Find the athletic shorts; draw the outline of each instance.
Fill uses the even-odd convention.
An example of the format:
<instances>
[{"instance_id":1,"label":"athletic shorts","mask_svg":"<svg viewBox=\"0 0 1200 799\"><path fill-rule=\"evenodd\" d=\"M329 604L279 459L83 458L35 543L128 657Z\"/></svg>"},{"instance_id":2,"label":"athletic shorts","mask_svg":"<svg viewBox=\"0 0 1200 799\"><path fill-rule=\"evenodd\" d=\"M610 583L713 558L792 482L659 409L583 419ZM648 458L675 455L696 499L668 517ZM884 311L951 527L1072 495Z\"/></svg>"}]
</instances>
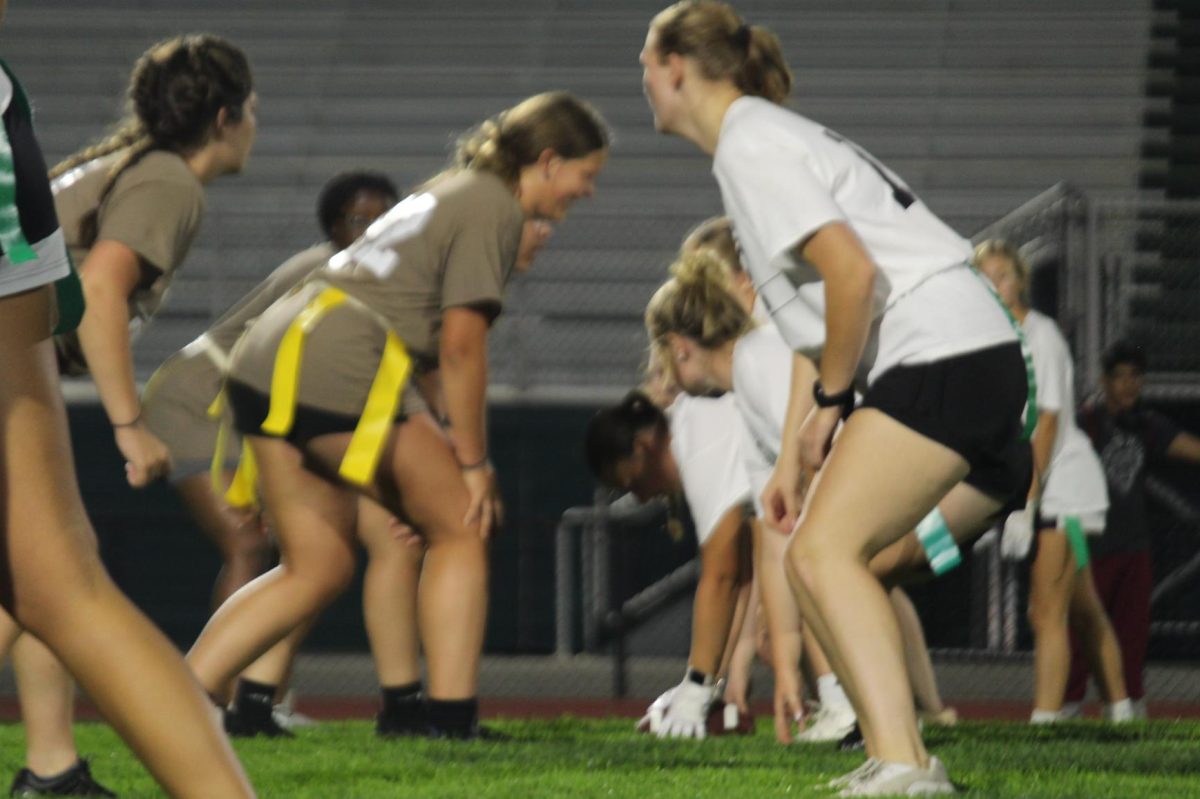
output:
<instances>
[{"instance_id":1,"label":"athletic shorts","mask_svg":"<svg viewBox=\"0 0 1200 799\"><path fill-rule=\"evenodd\" d=\"M176 482L207 471L211 465L217 441L220 420L208 417L208 409L220 391L223 377L217 365L204 353L183 351L175 354L157 369L148 382L142 396L142 418L148 429L165 443L175 464L170 479ZM234 441L228 444L225 459L226 467L235 467L240 446Z\"/></svg>"},{"instance_id":2,"label":"athletic shorts","mask_svg":"<svg viewBox=\"0 0 1200 799\"><path fill-rule=\"evenodd\" d=\"M1018 343L1011 342L929 363L891 367L867 389L861 406L878 409L914 431L957 452L967 461L970 470L964 481L992 497L1005 501L1004 512L1024 508L1032 476L1032 453L1028 441L1022 441L1022 412L1029 397L1025 365Z\"/></svg>"},{"instance_id":3,"label":"athletic shorts","mask_svg":"<svg viewBox=\"0 0 1200 799\"><path fill-rule=\"evenodd\" d=\"M295 409L294 421L290 432L282 438L303 451L311 440L322 435L354 432L359 422L359 416L330 411L298 402ZM234 419L234 428L242 435L270 435L262 431L261 426L268 416L270 408L270 396L231 378L226 382L226 397ZM411 416L429 410L417 393L416 387L410 382L405 391L393 423L399 424Z\"/></svg>"},{"instance_id":4,"label":"athletic shorts","mask_svg":"<svg viewBox=\"0 0 1200 799\"><path fill-rule=\"evenodd\" d=\"M1036 531L1053 530L1060 531L1066 529L1066 520L1068 516L1074 516L1079 519L1083 532L1089 535L1099 535L1104 532L1106 524L1106 511L1092 511L1090 512L1082 512L1045 515L1039 511L1036 520Z\"/></svg>"}]
</instances>

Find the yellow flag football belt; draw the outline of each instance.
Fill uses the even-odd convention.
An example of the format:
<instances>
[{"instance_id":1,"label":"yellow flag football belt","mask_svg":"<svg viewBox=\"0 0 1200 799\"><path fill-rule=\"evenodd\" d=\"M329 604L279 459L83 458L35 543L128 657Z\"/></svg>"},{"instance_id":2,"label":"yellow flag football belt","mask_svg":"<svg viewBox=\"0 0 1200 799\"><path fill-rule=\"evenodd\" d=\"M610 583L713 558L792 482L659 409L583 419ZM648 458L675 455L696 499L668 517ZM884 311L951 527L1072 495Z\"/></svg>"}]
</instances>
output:
<instances>
[{"instance_id":1,"label":"yellow flag football belt","mask_svg":"<svg viewBox=\"0 0 1200 799\"><path fill-rule=\"evenodd\" d=\"M412 369L412 361L401 339L388 326L385 346L363 410L339 468L339 475L352 485L366 486L373 480L383 448ZM289 326L282 339L276 355L271 384L269 412L261 427L263 433L284 438L294 425L304 346L307 337L330 311L344 303L362 308L384 325L376 314L339 289L330 287L323 290L306 305ZM227 502L237 507L254 504L257 471L248 446L244 445L237 473L226 495ZM214 460L214 480L219 473L219 461L225 447L219 433L218 455ZM220 415L219 398L209 410L210 415Z\"/></svg>"}]
</instances>

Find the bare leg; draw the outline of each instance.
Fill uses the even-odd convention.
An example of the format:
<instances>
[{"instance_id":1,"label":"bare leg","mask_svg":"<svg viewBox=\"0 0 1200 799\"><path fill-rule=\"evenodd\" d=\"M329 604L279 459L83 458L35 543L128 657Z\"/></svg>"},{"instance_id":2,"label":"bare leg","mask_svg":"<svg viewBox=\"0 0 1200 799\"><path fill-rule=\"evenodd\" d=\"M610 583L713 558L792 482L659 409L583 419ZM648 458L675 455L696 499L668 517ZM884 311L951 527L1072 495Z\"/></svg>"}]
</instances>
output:
<instances>
[{"instance_id":1,"label":"bare leg","mask_svg":"<svg viewBox=\"0 0 1200 799\"><path fill-rule=\"evenodd\" d=\"M26 729L26 765L33 773L44 776L61 773L74 765L78 758L72 730L74 716L75 682L65 668L45 645L29 634L23 634L18 638L13 650L13 665L16 678L23 722Z\"/></svg>"},{"instance_id":2,"label":"bare leg","mask_svg":"<svg viewBox=\"0 0 1200 799\"><path fill-rule=\"evenodd\" d=\"M281 565L244 586L217 610L188 654L188 660L205 690L227 702L226 685L263 653L325 607L353 578L355 559L353 536L358 501L352 490L338 486L306 469L299 451L284 441L253 436L250 441L260 468L260 486L265 505L270 508L281 550Z\"/></svg>"},{"instance_id":3,"label":"bare leg","mask_svg":"<svg viewBox=\"0 0 1200 799\"><path fill-rule=\"evenodd\" d=\"M245 797L254 795L217 722L207 699L192 680L174 648L114 586L99 561L96 540L78 495L62 397L58 390L53 350L44 333L49 329L49 288L0 299L0 477L0 602L19 624L40 639L66 664L102 713L173 797Z\"/></svg>"},{"instance_id":4,"label":"bare leg","mask_svg":"<svg viewBox=\"0 0 1200 799\"><path fill-rule=\"evenodd\" d=\"M1111 623L1100 601L1089 565L1077 575L1071 597L1069 611L1070 626L1078 631L1082 648L1087 658L1105 704L1111 704L1128 698L1125 681L1121 648Z\"/></svg>"},{"instance_id":5,"label":"bare leg","mask_svg":"<svg viewBox=\"0 0 1200 799\"><path fill-rule=\"evenodd\" d=\"M871 557L912 530L920 519L953 490L973 508L979 523L995 514L1000 504L961 482L968 468L959 454L912 431L882 413L869 408L857 411L846 423L814 485L788 552L789 573L803 612L849 691L865 735L870 734L872 755L889 762L928 766L928 757L919 734L898 623L884 589L866 565Z\"/></svg>"},{"instance_id":6,"label":"bare leg","mask_svg":"<svg viewBox=\"0 0 1200 799\"><path fill-rule=\"evenodd\" d=\"M206 474L198 474L177 482L175 487L193 519L203 533L218 547L223 563L213 591L213 609L219 607L229 596L264 572L269 567L270 545L266 532L257 514L239 512L231 509L214 493L210 477Z\"/></svg>"},{"instance_id":7,"label":"bare leg","mask_svg":"<svg viewBox=\"0 0 1200 799\"><path fill-rule=\"evenodd\" d=\"M920 619L908 595L897 586L888 593L900 626L909 677L916 704L923 714L936 718L942 716L947 710L941 698Z\"/></svg>"},{"instance_id":8,"label":"bare leg","mask_svg":"<svg viewBox=\"0 0 1200 799\"><path fill-rule=\"evenodd\" d=\"M1062 532L1046 528L1037 533L1037 553L1031 568L1028 615L1035 637L1034 664L1034 711L1055 712L1060 711L1069 668L1070 649L1067 628L1067 610L1075 579L1076 563L1066 535Z\"/></svg>"},{"instance_id":9,"label":"bare leg","mask_svg":"<svg viewBox=\"0 0 1200 799\"><path fill-rule=\"evenodd\" d=\"M385 687L409 685L421 680L419 637L417 623L417 594L425 546L397 541L390 531L392 513L371 500L362 497L359 504L358 537L368 551L368 561L363 590L363 612L369 640L380 684Z\"/></svg>"}]
</instances>

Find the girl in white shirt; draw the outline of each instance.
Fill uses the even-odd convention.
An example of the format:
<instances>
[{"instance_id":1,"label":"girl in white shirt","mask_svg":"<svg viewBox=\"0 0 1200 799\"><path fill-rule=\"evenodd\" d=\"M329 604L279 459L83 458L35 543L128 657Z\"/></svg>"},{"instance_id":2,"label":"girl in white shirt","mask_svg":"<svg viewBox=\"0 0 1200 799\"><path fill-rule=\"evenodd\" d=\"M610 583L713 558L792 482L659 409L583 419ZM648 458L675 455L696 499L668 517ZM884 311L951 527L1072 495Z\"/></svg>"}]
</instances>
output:
<instances>
[{"instance_id":1,"label":"girl in white shirt","mask_svg":"<svg viewBox=\"0 0 1200 799\"><path fill-rule=\"evenodd\" d=\"M945 768L924 749L906 680L899 631L882 585L867 567L868 560L901 538L937 506L941 513L938 536L960 540L976 535L1024 497L1030 465L1020 417L1029 392L1018 336L992 294L968 265L970 245L930 212L898 177L855 144L782 106L792 82L777 39L767 29L749 26L723 2L677 2L653 19L641 56L644 86L659 131L682 136L710 155L727 214L732 218L748 270L789 348L802 352L819 332L823 347L818 381L794 372L782 450L762 496L769 521L792 534L787 565L802 608L854 703L873 759L847 778L846 795L953 793ZM797 508L803 476L821 470L800 517ZM863 404L832 442L857 386L864 394ZM671 349L686 358L689 347Z\"/></svg>"},{"instance_id":2,"label":"girl in white shirt","mask_svg":"<svg viewBox=\"0 0 1200 799\"><path fill-rule=\"evenodd\" d=\"M1119 642L1098 597L1088 564L1086 535L1103 533L1108 500L1104 470L1088 439L1075 423L1074 376L1069 347L1053 320L1031 309L1026 302L1030 268L1015 246L1001 240L988 240L977 246L972 263L993 282L999 295L1021 325L1032 352L1037 384L1036 425L1032 439L1034 471L1026 508L1011 514L1005 526L1002 548L1009 556L1025 557L1036 529L1037 551L1030 572L1029 618L1035 637L1035 687L1032 723L1059 721L1070 664L1068 613L1091 663L1099 663L1098 676L1106 704L1105 716L1115 721L1132 721L1133 713L1126 689Z\"/></svg>"}]
</instances>

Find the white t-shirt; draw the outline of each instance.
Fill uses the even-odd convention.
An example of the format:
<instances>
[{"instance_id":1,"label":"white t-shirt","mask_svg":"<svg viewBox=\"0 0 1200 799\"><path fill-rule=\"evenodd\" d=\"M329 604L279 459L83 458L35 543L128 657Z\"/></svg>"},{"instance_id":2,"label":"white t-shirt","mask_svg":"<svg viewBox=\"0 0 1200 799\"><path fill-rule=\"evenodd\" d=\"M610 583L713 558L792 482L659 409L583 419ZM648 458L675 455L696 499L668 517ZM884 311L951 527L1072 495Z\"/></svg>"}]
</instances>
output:
<instances>
[{"instance_id":1,"label":"white t-shirt","mask_svg":"<svg viewBox=\"0 0 1200 799\"><path fill-rule=\"evenodd\" d=\"M682 480L684 493L692 516L699 545L703 546L726 513L732 508L750 503L750 489L740 453L737 419L732 397L699 398L680 395L667 411L671 433L671 449Z\"/></svg>"},{"instance_id":2,"label":"white t-shirt","mask_svg":"<svg viewBox=\"0 0 1200 799\"><path fill-rule=\"evenodd\" d=\"M1031 310L1021 324L1032 353L1037 386L1037 411L1058 413L1058 425L1047 473L1044 478L1041 506L1042 516L1053 517L1070 514L1082 515L1106 511L1109 504L1105 476L1102 465L1089 440L1076 424L1072 358L1067 343L1053 320L1042 314Z\"/></svg>"},{"instance_id":3,"label":"white t-shirt","mask_svg":"<svg viewBox=\"0 0 1200 799\"><path fill-rule=\"evenodd\" d=\"M761 494L772 472L780 451L790 392L793 366L793 353L777 328L770 323L761 325L739 339L734 347L732 374L733 389L742 440L741 450L757 513L762 514Z\"/></svg>"},{"instance_id":4,"label":"white t-shirt","mask_svg":"<svg viewBox=\"0 0 1200 799\"><path fill-rule=\"evenodd\" d=\"M727 215L731 218L746 267L791 350L808 353L822 345L825 333L823 290L819 273L797 255L796 248L823 226L841 221L853 229L878 268L873 315L877 320L934 275L966 263L971 254L970 244L932 213L899 178L860 147L804 117L761 98L741 97L729 107L722 125L713 165ZM905 318L873 327L866 368L873 378L896 363L923 363L1016 339L1002 311L986 307L992 298L957 274L935 290L922 293ZM945 329L918 330L921 340L910 343L903 340L930 307L939 306Z\"/></svg>"}]
</instances>

